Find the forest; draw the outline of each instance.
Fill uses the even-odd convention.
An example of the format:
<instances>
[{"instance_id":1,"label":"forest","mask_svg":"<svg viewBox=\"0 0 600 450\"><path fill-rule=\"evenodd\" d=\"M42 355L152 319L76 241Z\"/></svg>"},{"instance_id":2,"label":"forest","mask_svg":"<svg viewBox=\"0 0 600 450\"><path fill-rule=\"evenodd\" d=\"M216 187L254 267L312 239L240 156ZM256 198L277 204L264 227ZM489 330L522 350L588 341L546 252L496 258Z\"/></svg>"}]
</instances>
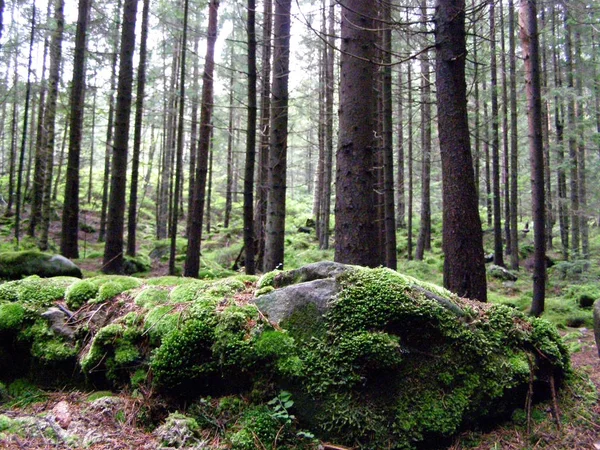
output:
<instances>
[{"instance_id":1,"label":"forest","mask_svg":"<svg viewBox=\"0 0 600 450\"><path fill-rule=\"evenodd\" d=\"M597 45L600 5L591 0L295 0L107 0L0 0L0 281L0 341L0 369L16 348L31 356L23 364L32 374L41 366L56 379L69 370L80 373L82 386L128 392L123 417L121 425L188 427L178 444L161 434L163 445L190 448L295 448L328 448L481 448L501 441L508 448L597 448L599 363L593 341L594 313L600 335L600 253L600 77ZM315 281L335 284L338 299L322 312L308 339L294 314L275 320L266 299L279 301L278 292ZM6 270L18 253L63 255L80 267L79 281L14 277ZM432 376L434 366L443 375L415 395L426 400L437 388L455 406L445 417L446 403L411 404L398 385L395 407L373 399L390 373L416 380ZM24 393L47 398L35 389L10 388L26 374L6 367L7 379L0 374L0 401L18 409ZM39 323L55 302L69 314L66 335ZM427 348L409 330L397 331L395 319L411 317L406 327L437 323ZM441 359L426 370L420 358L401 364L412 345ZM514 420L489 434L469 434L473 424L507 418ZM428 313L405 310L371 283L396 293ZM18 419L0 409L0 442ZM48 292L34 309L23 292ZM444 360L465 364L443 378ZM26 433L33 445L47 445L48 436ZM201 398L190 404L180 401L186 389ZM455 321L467 323L473 337L453 328ZM465 376L465 367L482 371L480 381ZM481 380L504 373L498 387ZM390 304L385 312L361 295ZM413 420L401 415L406 408L420 411ZM507 403L512 391L526 406ZM373 316L362 318L362 308L373 309ZM312 420L306 407L321 409ZM472 358L481 351L481 369ZM57 386L34 380L50 390Z\"/></svg>"}]
</instances>

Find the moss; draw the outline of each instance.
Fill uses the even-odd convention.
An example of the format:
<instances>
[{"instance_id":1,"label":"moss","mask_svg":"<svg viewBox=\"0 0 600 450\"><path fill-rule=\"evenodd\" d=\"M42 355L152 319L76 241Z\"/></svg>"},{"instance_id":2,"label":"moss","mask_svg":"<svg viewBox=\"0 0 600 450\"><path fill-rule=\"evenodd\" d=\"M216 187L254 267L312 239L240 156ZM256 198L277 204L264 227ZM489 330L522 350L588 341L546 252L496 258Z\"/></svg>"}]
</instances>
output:
<instances>
[{"instance_id":1,"label":"moss","mask_svg":"<svg viewBox=\"0 0 600 450\"><path fill-rule=\"evenodd\" d=\"M144 319L144 332L149 336L150 344L153 346L158 346L168 334L177 329L182 317L177 313L173 313L173 307L168 305L163 305L161 306L156 306L147 313Z\"/></svg>"},{"instance_id":2,"label":"moss","mask_svg":"<svg viewBox=\"0 0 600 450\"><path fill-rule=\"evenodd\" d=\"M146 280L146 284L153 286L166 287L178 286L184 284L192 283L198 280L194 278L181 277L177 276L163 276L161 277L156 277Z\"/></svg>"},{"instance_id":3,"label":"moss","mask_svg":"<svg viewBox=\"0 0 600 450\"><path fill-rule=\"evenodd\" d=\"M25 310L20 304L16 303L4 303L0 305L0 333L7 332L15 332L20 329L24 319L25 315Z\"/></svg>"},{"instance_id":4,"label":"moss","mask_svg":"<svg viewBox=\"0 0 600 450\"><path fill-rule=\"evenodd\" d=\"M275 271L268 272L263 275L258 281L257 286L258 290L268 286L274 287L274 281L276 276L283 272L280 270L273 270Z\"/></svg>"},{"instance_id":5,"label":"moss","mask_svg":"<svg viewBox=\"0 0 600 450\"><path fill-rule=\"evenodd\" d=\"M280 325L285 329L296 339L302 342L315 338L322 338L326 331L325 321L322 314L318 310L314 303L307 303L306 305L298 308L287 318L282 321Z\"/></svg>"},{"instance_id":6,"label":"moss","mask_svg":"<svg viewBox=\"0 0 600 450\"><path fill-rule=\"evenodd\" d=\"M73 362L77 354L75 344L69 341L64 337L55 335L45 320L38 318L33 324L23 329L18 336L18 341L25 343L29 346L29 354L43 364Z\"/></svg>"},{"instance_id":7,"label":"moss","mask_svg":"<svg viewBox=\"0 0 600 450\"><path fill-rule=\"evenodd\" d=\"M167 290L152 286L148 286L135 295L135 304L142 307L147 308L151 308L159 304L162 304L167 302L169 295L169 291Z\"/></svg>"},{"instance_id":8,"label":"moss","mask_svg":"<svg viewBox=\"0 0 600 450\"><path fill-rule=\"evenodd\" d=\"M108 301L112 299L126 290L120 283L113 281L109 281L106 283L101 285L98 291L97 297L92 301L95 303L103 303Z\"/></svg>"},{"instance_id":9,"label":"moss","mask_svg":"<svg viewBox=\"0 0 600 450\"><path fill-rule=\"evenodd\" d=\"M91 403L92 402L101 398L112 397L115 395L110 391L98 391L96 392L90 393L87 397L87 401Z\"/></svg>"},{"instance_id":10,"label":"moss","mask_svg":"<svg viewBox=\"0 0 600 450\"><path fill-rule=\"evenodd\" d=\"M148 272L151 268L151 261L149 257L145 255L138 255L134 257L129 256L125 256L123 264L124 268L124 273L128 274L132 274L144 272Z\"/></svg>"},{"instance_id":11,"label":"moss","mask_svg":"<svg viewBox=\"0 0 600 450\"><path fill-rule=\"evenodd\" d=\"M280 433L282 426L267 407L263 406L259 406L245 412L242 418L240 430L231 435L230 439L233 450L254 450L257 448L274 448L276 439Z\"/></svg>"},{"instance_id":12,"label":"moss","mask_svg":"<svg viewBox=\"0 0 600 450\"><path fill-rule=\"evenodd\" d=\"M266 286L260 289L259 289L255 292L255 296L258 297L269 293L275 290L275 288L271 286Z\"/></svg>"},{"instance_id":13,"label":"moss","mask_svg":"<svg viewBox=\"0 0 600 450\"><path fill-rule=\"evenodd\" d=\"M63 298L66 290L69 285L78 280L77 278L67 277L41 278L35 275L23 279L9 282L0 285L0 301L21 302L30 310L35 310L51 306L54 302Z\"/></svg>"},{"instance_id":14,"label":"moss","mask_svg":"<svg viewBox=\"0 0 600 450\"><path fill-rule=\"evenodd\" d=\"M584 284L586 285L577 285L569 287L565 295L566 298L574 300L581 308L589 308L593 305L596 300L600 298L600 289L595 285Z\"/></svg>"},{"instance_id":15,"label":"moss","mask_svg":"<svg viewBox=\"0 0 600 450\"><path fill-rule=\"evenodd\" d=\"M183 284L178 286L172 290L169 296L169 301L175 303L179 303L192 302L197 298L198 292L206 288L207 284L206 282L197 280L190 283Z\"/></svg>"},{"instance_id":16,"label":"moss","mask_svg":"<svg viewBox=\"0 0 600 450\"><path fill-rule=\"evenodd\" d=\"M97 285L88 280L79 280L68 287L65 293L65 300L67 305L70 309L77 310L89 300L95 297L98 293L99 289Z\"/></svg>"}]
</instances>

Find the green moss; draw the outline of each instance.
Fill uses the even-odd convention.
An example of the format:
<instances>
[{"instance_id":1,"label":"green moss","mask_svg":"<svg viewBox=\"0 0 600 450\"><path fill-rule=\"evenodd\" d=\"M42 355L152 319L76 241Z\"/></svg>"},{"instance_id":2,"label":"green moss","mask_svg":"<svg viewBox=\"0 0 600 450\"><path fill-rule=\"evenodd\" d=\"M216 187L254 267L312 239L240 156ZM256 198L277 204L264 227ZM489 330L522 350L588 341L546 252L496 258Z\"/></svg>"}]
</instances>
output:
<instances>
[{"instance_id":1,"label":"green moss","mask_svg":"<svg viewBox=\"0 0 600 450\"><path fill-rule=\"evenodd\" d=\"M307 303L306 305L298 308L287 318L282 321L280 325L285 329L296 339L302 342L312 339L313 337L322 338L326 331L325 321L322 314L318 310L315 304L311 303Z\"/></svg>"},{"instance_id":2,"label":"green moss","mask_svg":"<svg viewBox=\"0 0 600 450\"><path fill-rule=\"evenodd\" d=\"M167 302L169 295L169 291L167 290L152 286L148 286L141 290L135 297L135 304L142 307L147 308L151 308L159 304L162 304Z\"/></svg>"},{"instance_id":3,"label":"green moss","mask_svg":"<svg viewBox=\"0 0 600 450\"><path fill-rule=\"evenodd\" d=\"M173 313L174 309L172 306L166 305L156 306L147 313L144 319L144 332L149 336L150 344L157 347L167 335L178 328L181 318L180 314L177 313Z\"/></svg>"},{"instance_id":4,"label":"green moss","mask_svg":"<svg viewBox=\"0 0 600 450\"><path fill-rule=\"evenodd\" d=\"M0 285L0 301L21 302L29 309L34 310L51 306L54 302L63 298L66 290L69 285L78 280L77 278L67 277L43 278L34 275L23 279L9 282Z\"/></svg>"},{"instance_id":5,"label":"green moss","mask_svg":"<svg viewBox=\"0 0 600 450\"><path fill-rule=\"evenodd\" d=\"M178 286L184 284L192 283L197 281L196 279L176 276L165 276L161 277L157 277L146 280L147 285L165 287Z\"/></svg>"},{"instance_id":6,"label":"green moss","mask_svg":"<svg viewBox=\"0 0 600 450\"><path fill-rule=\"evenodd\" d=\"M20 304L16 303L4 303L0 305L0 333L5 332L15 332L20 329L24 319L25 315L25 310Z\"/></svg>"},{"instance_id":7,"label":"green moss","mask_svg":"<svg viewBox=\"0 0 600 450\"><path fill-rule=\"evenodd\" d=\"M273 271L265 273L258 281L257 286L258 290L268 286L269 286L273 287L275 277L283 271L279 270L275 270Z\"/></svg>"},{"instance_id":8,"label":"green moss","mask_svg":"<svg viewBox=\"0 0 600 450\"><path fill-rule=\"evenodd\" d=\"M97 297L92 301L95 303L103 303L108 301L112 299L126 290L122 285L117 282L113 281L109 281L100 286Z\"/></svg>"},{"instance_id":9,"label":"green moss","mask_svg":"<svg viewBox=\"0 0 600 450\"><path fill-rule=\"evenodd\" d=\"M574 300L582 308L588 308L592 306L596 300L600 298L600 289L595 285L586 284L584 285L576 285L569 287L565 295L566 298Z\"/></svg>"},{"instance_id":10,"label":"green moss","mask_svg":"<svg viewBox=\"0 0 600 450\"><path fill-rule=\"evenodd\" d=\"M255 296L258 297L269 293L275 290L275 288L271 286L266 286L260 289L259 289L255 292Z\"/></svg>"},{"instance_id":11,"label":"green moss","mask_svg":"<svg viewBox=\"0 0 600 450\"><path fill-rule=\"evenodd\" d=\"M125 256L123 264L124 268L124 273L129 274L133 274L137 273L146 272L151 269L151 260L148 256L144 255L138 255L134 257L129 256Z\"/></svg>"},{"instance_id":12,"label":"green moss","mask_svg":"<svg viewBox=\"0 0 600 450\"><path fill-rule=\"evenodd\" d=\"M35 274L47 277L51 277L60 275L81 278L81 271L74 265L67 266L58 261L53 261L53 255L40 252L36 250L25 250L27 251L9 252L0 252L0 279L4 279L15 280L27 276Z\"/></svg>"},{"instance_id":13,"label":"green moss","mask_svg":"<svg viewBox=\"0 0 600 450\"><path fill-rule=\"evenodd\" d=\"M77 354L75 344L69 341L65 337L55 335L45 320L39 318L31 325L23 329L18 336L18 341L29 344L30 355L43 364L56 363L73 362Z\"/></svg>"},{"instance_id":14,"label":"green moss","mask_svg":"<svg viewBox=\"0 0 600 450\"><path fill-rule=\"evenodd\" d=\"M101 399L99 398L113 397L114 394L110 391L98 391L96 392L90 393L87 398L88 403L89 402L93 402L96 400Z\"/></svg>"},{"instance_id":15,"label":"green moss","mask_svg":"<svg viewBox=\"0 0 600 450\"><path fill-rule=\"evenodd\" d=\"M245 412L242 418L240 430L231 435L230 439L233 450L254 450L257 448L274 448L275 441L280 432L282 425L273 415L271 410L264 406L259 406Z\"/></svg>"},{"instance_id":16,"label":"green moss","mask_svg":"<svg viewBox=\"0 0 600 450\"><path fill-rule=\"evenodd\" d=\"M89 300L95 297L98 293L99 289L97 285L88 280L79 280L68 287L65 293L65 300L69 308L75 310L79 309L82 306Z\"/></svg>"},{"instance_id":17,"label":"green moss","mask_svg":"<svg viewBox=\"0 0 600 450\"><path fill-rule=\"evenodd\" d=\"M203 281L196 281L189 283L183 284L178 286L172 290L169 296L169 301L175 303L183 303L190 302L194 301L197 297L199 292L206 289L207 283Z\"/></svg>"},{"instance_id":18,"label":"green moss","mask_svg":"<svg viewBox=\"0 0 600 450\"><path fill-rule=\"evenodd\" d=\"M46 394L38 387L27 379L21 378L15 380L8 385L7 389L7 393L10 400L8 405L12 407L23 407L43 401L47 398Z\"/></svg>"}]
</instances>

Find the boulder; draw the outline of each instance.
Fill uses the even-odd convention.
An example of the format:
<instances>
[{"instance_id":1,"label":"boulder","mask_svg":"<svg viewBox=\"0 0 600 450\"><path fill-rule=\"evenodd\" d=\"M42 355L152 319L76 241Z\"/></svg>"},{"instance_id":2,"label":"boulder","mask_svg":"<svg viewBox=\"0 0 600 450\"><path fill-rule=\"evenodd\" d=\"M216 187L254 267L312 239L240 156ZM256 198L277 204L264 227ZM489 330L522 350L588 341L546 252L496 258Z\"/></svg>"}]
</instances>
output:
<instances>
[{"instance_id":1,"label":"boulder","mask_svg":"<svg viewBox=\"0 0 600 450\"><path fill-rule=\"evenodd\" d=\"M29 250L18 252L4 252L0 253L0 279L16 280L31 275L37 275L44 278L60 276L68 276L82 278L82 273L78 266L68 259L60 255L53 255L36 251Z\"/></svg>"},{"instance_id":2,"label":"boulder","mask_svg":"<svg viewBox=\"0 0 600 450\"><path fill-rule=\"evenodd\" d=\"M594 325L594 329L595 339L598 350L599 358L600 356L600 300L596 300L594 304L593 311Z\"/></svg>"},{"instance_id":3,"label":"boulder","mask_svg":"<svg viewBox=\"0 0 600 450\"><path fill-rule=\"evenodd\" d=\"M503 267L496 265L490 265L487 270L487 272L490 277L498 279L504 281L516 281L518 278L514 273Z\"/></svg>"},{"instance_id":4,"label":"boulder","mask_svg":"<svg viewBox=\"0 0 600 450\"><path fill-rule=\"evenodd\" d=\"M68 310L55 307L48 308L48 310L41 314L41 317L47 320L51 330L58 336L62 336L70 340L72 340L75 334L74 329L69 326L67 322L72 315Z\"/></svg>"}]
</instances>

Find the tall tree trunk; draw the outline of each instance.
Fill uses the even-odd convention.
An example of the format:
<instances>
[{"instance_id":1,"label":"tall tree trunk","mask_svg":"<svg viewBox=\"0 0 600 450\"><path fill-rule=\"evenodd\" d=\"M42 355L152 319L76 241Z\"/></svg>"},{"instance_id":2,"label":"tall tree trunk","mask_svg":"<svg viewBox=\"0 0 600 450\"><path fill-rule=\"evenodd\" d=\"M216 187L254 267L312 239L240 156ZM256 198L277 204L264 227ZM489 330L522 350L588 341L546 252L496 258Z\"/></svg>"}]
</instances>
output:
<instances>
[{"instance_id":1,"label":"tall tree trunk","mask_svg":"<svg viewBox=\"0 0 600 450\"><path fill-rule=\"evenodd\" d=\"M517 119L517 99L516 76L516 55L515 32L515 23L514 4L513 0L509 0L508 4L509 16L509 75L510 107L510 209L509 214L511 238L510 267L514 270L518 270L519 266L518 235L518 142Z\"/></svg>"},{"instance_id":2,"label":"tall tree trunk","mask_svg":"<svg viewBox=\"0 0 600 450\"><path fill-rule=\"evenodd\" d=\"M413 112L412 73L412 65L410 61L407 64L407 105L408 109L407 113L408 117L407 131L408 135L408 153L407 157L408 161L408 210L407 229L407 260L413 260L413 214L414 192L413 163Z\"/></svg>"},{"instance_id":3,"label":"tall tree trunk","mask_svg":"<svg viewBox=\"0 0 600 450\"><path fill-rule=\"evenodd\" d=\"M415 260L423 260L424 252L431 248L431 197L430 193L431 181L432 124L431 123L431 96L430 65L428 52L424 51L421 55L421 137L422 156L421 177L421 221L415 256ZM421 0L421 29L424 34L426 32L427 12L427 4L428 0Z\"/></svg>"},{"instance_id":4,"label":"tall tree trunk","mask_svg":"<svg viewBox=\"0 0 600 450\"><path fill-rule=\"evenodd\" d=\"M235 81L234 76L235 71L233 67L235 55L231 52L231 63L232 67L230 72L229 89L230 89L229 96L228 128L227 145L226 184L225 202L224 221L223 225L226 229L229 227L232 209L233 174L234 170L233 151L234 125L234 85Z\"/></svg>"},{"instance_id":5,"label":"tall tree trunk","mask_svg":"<svg viewBox=\"0 0 600 450\"><path fill-rule=\"evenodd\" d=\"M508 91L506 53L505 24L503 2L499 2L501 54L501 71L502 93L502 134L503 156L502 178L504 207L504 230L506 250L507 256L511 255L513 248L511 240L512 240L510 213L511 198L510 195L510 181L509 177L510 173L509 140L508 109Z\"/></svg>"},{"instance_id":6,"label":"tall tree trunk","mask_svg":"<svg viewBox=\"0 0 600 450\"><path fill-rule=\"evenodd\" d=\"M267 211L264 265L264 270L273 270L277 268L283 268L284 256L285 213L286 197L287 155L288 120L288 92L291 14L291 0L275 0L273 71L271 111L271 123L268 180Z\"/></svg>"},{"instance_id":7,"label":"tall tree trunk","mask_svg":"<svg viewBox=\"0 0 600 450\"><path fill-rule=\"evenodd\" d=\"M184 271L184 276L198 277L200 265L200 258L202 223L204 206L209 147L211 139L213 96L214 50L217 34L217 19L219 0L211 0L209 4L209 20L207 36L207 49L204 68L201 108L200 136L198 150L198 159L196 167L195 184L193 203L193 207L190 212L192 219L189 236Z\"/></svg>"},{"instance_id":8,"label":"tall tree trunk","mask_svg":"<svg viewBox=\"0 0 600 450\"><path fill-rule=\"evenodd\" d=\"M586 177L586 149L585 142L584 123L586 112L584 112L583 69L583 61L581 47L581 34L578 28L575 33L575 66L576 68L575 85L577 99L576 108L577 138L578 143L577 150L578 184L579 209L578 213L581 239L581 252L583 259L589 259L589 229L587 221L587 200Z\"/></svg>"},{"instance_id":9,"label":"tall tree trunk","mask_svg":"<svg viewBox=\"0 0 600 450\"><path fill-rule=\"evenodd\" d=\"M265 233L266 215L267 191L268 166L270 123L270 108L271 86L270 80L271 70L271 61L272 49L271 45L272 27L272 0L264 0L263 23L262 65L261 88L260 135L258 163L256 211L255 227L257 262L257 268L264 271Z\"/></svg>"},{"instance_id":10,"label":"tall tree trunk","mask_svg":"<svg viewBox=\"0 0 600 450\"><path fill-rule=\"evenodd\" d=\"M119 38L121 10L121 0L118 0L114 13L115 15L115 26L113 30L113 52L111 56L111 66L110 93L108 101L108 114L105 151L103 179L102 200L99 235L98 242L104 242L106 231L106 221L108 206L111 159L113 144L114 108L117 74L117 64L119 49Z\"/></svg>"},{"instance_id":11,"label":"tall tree trunk","mask_svg":"<svg viewBox=\"0 0 600 450\"><path fill-rule=\"evenodd\" d=\"M18 52L15 52L13 82L13 103L11 121L11 138L9 156L9 171L8 198L7 205L4 216L9 218L13 213L12 209L14 205L15 194L15 182L16 166L17 144L18 122L18 112L19 100L18 102L19 91Z\"/></svg>"},{"instance_id":12,"label":"tall tree trunk","mask_svg":"<svg viewBox=\"0 0 600 450\"><path fill-rule=\"evenodd\" d=\"M118 87L117 88L117 100L115 110L115 121L114 142L111 173L110 193L108 207L108 219L105 249L102 269L104 273L123 273L123 245L124 217L126 202L127 159L133 82L133 56L135 48L135 31L138 0L125 0L124 4L123 23L121 38Z\"/></svg>"},{"instance_id":13,"label":"tall tree trunk","mask_svg":"<svg viewBox=\"0 0 600 450\"><path fill-rule=\"evenodd\" d=\"M182 179L183 173L183 152L185 128L184 125L185 100L186 62L187 36L188 28L189 0L184 0L184 8L183 27L181 51L180 77L179 88L179 106L176 157L176 166L174 195L176 199L179 198L181 189L183 185ZM175 199L171 212L170 246L169 269L169 275L176 275L175 263L177 244L176 246L179 213L179 208Z\"/></svg>"},{"instance_id":14,"label":"tall tree trunk","mask_svg":"<svg viewBox=\"0 0 600 450\"><path fill-rule=\"evenodd\" d=\"M22 179L24 167L24 160L27 146L27 142L29 115L29 111L31 92L31 75L32 57L36 25L36 12L35 1L32 5L31 32L30 36L29 51L27 71L27 78L23 119L23 124L18 166L17 173L16 202L15 222L14 233L17 248L19 247L20 233L20 228L21 212L23 204L22 191Z\"/></svg>"},{"instance_id":15,"label":"tall tree trunk","mask_svg":"<svg viewBox=\"0 0 600 450\"><path fill-rule=\"evenodd\" d=\"M95 138L96 117L97 111L96 107L97 105L97 88L95 85L93 89L92 112L91 128L90 147L90 157L88 177L87 205L91 204L93 184L94 160ZM95 80L95 74L94 77Z\"/></svg>"},{"instance_id":16,"label":"tall tree trunk","mask_svg":"<svg viewBox=\"0 0 600 450\"><path fill-rule=\"evenodd\" d=\"M465 16L465 0L438 0L436 7L436 81L440 148L442 161L443 193L443 205L444 286L460 296L486 301L486 277L482 233L470 146L465 73L466 49Z\"/></svg>"},{"instance_id":17,"label":"tall tree trunk","mask_svg":"<svg viewBox=\"0 0 600 450\"><path fill-rule=\"evenodd\" d=\"M397 121L398 125L397 136L398 141L397 146L397 155L396 159L397 169L397 205L396 209L397 213L397 220L396 224L398 229L402 229L406 228L406 207L405 174L405 160L404 133L404 120L403 75L404 65L398 65L398 98Z\"/></svg>"},{"instance_id":18,"label":"tall tree trunk","mask_svg":"<svg viewBox=\"0 0 600 450\"><path fill-rule=\"evenodd\" d=\"M396 230L394 199L394 164L393 135L392 81L391 55L392 49L392 28L388 25L391 21L391 4L387 1L383 1L380 6L382 19L382 32L383 80L382 88L383 124L383 166L384 198L385 266L393 270L397 269Z\"/></svg>"},{"instance_id":19,"label":"tall tree trunk","mask_svg":"<svg viewBox=\"0 0 600 450\"><path fill-rule=\"evenodd\" d=\"M194 186L195 182L195 170L197 158L198 138L198 117L199 97L198 93L199 89L198 81L199 75L199 57L198 50L200 37L198 33L194 41L194 49L193 53L194 57L193 78L191 105L191 119L190 142L189 182L188 183L188 210L186 228L186 237L189 236L191 221L191 216L190 212L192 208Z\"/></svg>"},{"instance_id":20,"label":"tall tree trunk","mask_svg":"<svg viewBox=\"0 0 600 450\"><path fill-rule=\"evenodd\" d=\"M79 0L78 20L75 41L75 50L70 105L69 145L62 223L60 251L63 256L70 258L79 258L78 243L79 215L79 172L83 125L85 86L87 25L89 20L90 0Z\"/></svg>"},{"instance_id":21,"label":"tall tree trunk","mask_svg":"<svg viewBox=\"0 0 600 450\"><path fill-rule=\"evenodd\" d=\"M248 54L247 58L248 74L248 96L247 119L246 148L246 155L244 177L244 201L243 220L245 259L245 273L252 276L256 271L255 262L254 219L254 168L256 156L257 98L256 40L255 23L256 4L255 0L248 0L247 7L247 30Z\"/></svg>"},{"instance_id":22,"label":"tall tree trunk","mask_svg":"<svg viewBox=\"0 0 600 450\"><path fill-rule=\"evenodd\" d=\"M374 19L377 15L377 2L364 2L360 0L342 0L341 47L339 142L337 157L335 223L335 261L343 263L356 264L374 267L379 265L380 260L374 244L378 237L378 227L373 219L376 215L373 168L374 164L374 141L375 93L372 83L376 71L372 59L375 55L375 46Z\"/></svg>"},{"instance_id":23,"label":"tall tree trunk","mask_svg":"<svg viewBox=\"0 0 600 450\"><path fill-rule=\"evenodd\" d=\"M566 2L563 4L564 12L565 46L564 50L568 93L567 108L568 141L569 155L569 181L571 210L571 254L574 260L580 256L580 209L578 164L577 125L576 121L575 100L574 64L573 59L572 30Z\"/></svg>"},{"instance_id":24,"label":"tall tree trunk","mask_svg":"<svg viewBox=\"0 0 600 450\"><path fill-rule=\"evenodd\" d=\"M211 129L210 141L209 148L209 159L208 163L207 176L208 176L207 185L205 190L206 194L206 208L205 214L206 230L207 234L211 232L212 203L213 181L213 174L214 152L214 136L213 138L214 129Z\"/></svg>"},{"instance_id":25,"label":"tall tree trunk","mask_svg":"<svg viewBox=\"0 0 600 450\"><path fill-rule=\"evenodd\" d=\"M499 140L499 117L498 94L497 69L496 58L496 32L495 9L495 0L490 0L490 54L491 62L490 66L491 76L491 105L492 139L491 143L492 151L492 168L493 200L494 232L494 264L504 267L503 248L501 206L500 171Z\"/></svg>"},{"instance_id":26,"label":"tall tree trunk","mask_svg":"<svg viewBox=\"0 0 600 450\"><path fill-rule=\"evenodd\" d=\"M137 203L140 154L142 137L142 125L143 119L146 76L147 43L148 33L148 24L150 4L150 0L143 0L141 31L137 80L136 102L134 124L134 136L132 162L130 192L128 210L128 218L127 255L132 256L136 256Z\"/></svg>"},{"instance_id":27,"label":"tall tree trunk","mask_svg":"<svg viewBox=\"0 0 600 450\"><path fill-rule=\"evenodd\" d=\"M526 88L528 103L528 113L532 190L532 212L534 224L534 257L533 296L531 310L531 315L540 316L544 310L546 272L545 249L545 222L544 178L541 101L539 49L537 26L536 0L521 0L520 7L520 33L522 44L525 67Z\"/></svg>"}]
</instances>

